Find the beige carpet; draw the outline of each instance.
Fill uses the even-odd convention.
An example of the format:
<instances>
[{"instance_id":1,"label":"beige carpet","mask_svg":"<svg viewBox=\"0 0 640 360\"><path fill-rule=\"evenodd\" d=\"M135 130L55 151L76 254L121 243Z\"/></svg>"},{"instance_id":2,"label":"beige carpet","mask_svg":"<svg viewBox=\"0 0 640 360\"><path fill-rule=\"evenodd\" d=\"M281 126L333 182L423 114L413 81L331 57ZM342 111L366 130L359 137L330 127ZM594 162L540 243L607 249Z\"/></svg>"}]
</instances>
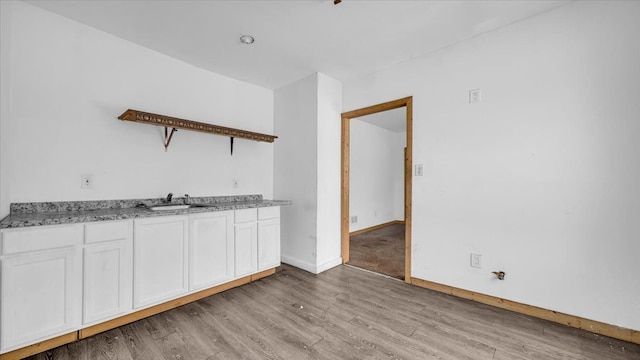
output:
<instances>
[{"instance_id":1,"label":"beige carpet","mask_svg":"<svg viewBox=\"0 0 640 360\"><path fill-rule=\"evenodd\" d=\"M350 237L350 265L404 280L405 276L404 272L405 260L405 224L392 224L379 229L356 235Z\"/></svg>"}]
</instances>

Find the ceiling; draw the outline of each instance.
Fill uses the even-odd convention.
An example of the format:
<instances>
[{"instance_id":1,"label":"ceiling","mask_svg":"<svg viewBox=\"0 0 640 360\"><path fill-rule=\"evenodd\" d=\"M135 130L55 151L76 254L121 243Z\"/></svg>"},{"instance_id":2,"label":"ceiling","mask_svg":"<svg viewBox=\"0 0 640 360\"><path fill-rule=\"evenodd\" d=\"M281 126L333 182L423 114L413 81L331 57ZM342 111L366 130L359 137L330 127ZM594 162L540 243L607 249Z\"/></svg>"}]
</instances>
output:
<instances>
[{"instance_id":1,"label":"ceiling","mask_svg":"<svg viewBox=\"0 0 640 360\"><path fill-rule=\"evenodd\" d=\"M402 107L396 109L388 110L364 116L353 119L355 120L359 120L375 126L381 127L394 132L401 132L406 130L406 107Z\"/></svg>"},{"instance_id":2,"label":"ceiling","mask_svg":"<svg viewBox=\"0 0 640 360\"><path fill-rule=\"evenodd\" d=\"M568 3L568 1L459 1L345 0L335 6L332 0L283 1L259 0L216 1L138 0L98 0L88 1L26 0L31 4L53 12L207 70L271 89L276 89L319 71L341 82L433 51ZM253 45L240 44L239 37L244 34L252 35L256 41Z\"/></svg>"}]
</instances>

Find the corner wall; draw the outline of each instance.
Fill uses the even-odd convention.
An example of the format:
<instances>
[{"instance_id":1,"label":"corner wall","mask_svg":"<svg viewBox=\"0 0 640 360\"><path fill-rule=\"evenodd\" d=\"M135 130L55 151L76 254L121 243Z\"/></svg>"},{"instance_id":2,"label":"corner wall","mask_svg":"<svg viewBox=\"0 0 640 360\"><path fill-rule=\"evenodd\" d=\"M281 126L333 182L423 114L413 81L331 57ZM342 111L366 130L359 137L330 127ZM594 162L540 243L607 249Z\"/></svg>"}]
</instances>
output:
<instances>
[{"instance_id":1,"label":"corner wall","mask_svg":"<svg viewBox=\"0 0 640 360\"><path fill-rule=\"evenodd\" d=\"M281 207L281 257L283 262L313 272L316 266L317 252L317 214L318 210L317 197L317 78L315 74L274 91L274 129L280 137L274 147L274 196L279 199L291 200L293 205Z\"/></svg>"},{"instance_id":2,"label":"corner wall","mask_svg":"<svg viewBox=\"0 0 640 360\"><path fill-rule=\"evenodd\" d=\"M277 198L291 200L293 205L282 208L281 243L282 262L295 266L313 273L319 273L337 265L341 264L340 231L340 212L335 210L340 208L340 173L341 83L322 74L315 74L276 90L275 95L275 128L277 133L282 134L282 140L275 145L274 193Z\"/></svg>"},{"instance_id":3,"label":"corner wall","mask_svg":"<svg viewBox=\"0 0 640 360\"><path fill-rule=\"evenodd\" d=\"M636 259L640 251L640 161L640 101L640 2L592 1L573 3L446 48L344 83L344 109L354 109L410 95L414 98L414 164L424 164L424 176L413 179L412 273L414 277L640 331L640 262ZM469 89L482 90L482 103L469 105ZM470 268L470 253L482 254L482 268ZM506 281L498 281L490 272L499 269L507 273Z\"/></svg>"},{"instance_id":4,"label":"corner wall","mask_svg":"<svg viewBox=\"0 0 640 360\"><path fill-rule=\"evenodd\" d=\"M130 108L264 133L273 133L273 91L206 71L23 2L14 2L11 29L11 76L10 119L6 118L3 106L2 134L12 138L8 147L3 140L2 153L10 153L7 163L2 159L2 178L7 177L11 202L54 201L162 197L172 191L177 198L188 192L192 196L245 194L258 193L270 199L273 195L273 144L236 139L231 157L229 138L182 130L174 134L168 152L163 151L163 128L116 120L119 115ZM81 189L80 180L82 174L92 174L94 189ZM3 105L6 101L3 67ZM238 180L239 188L233 188L233 178ZM6 188L3 184L3 209ZM3 34L3 65L5 59Z\"/></svg>"},{"instance_id":5,"label":"corner wall","mask_svg":"<svg viewBox=\"0 0 640 360\"><path fill-rule=\"evenodd\" d=\"M317 258L317 271L321 272L338 265L342 263L340 238L341 224L340 210L341 182L341 139L340 135L341 129L342 91L342 83L321 73L317 74L318 82L318 106L317 131L318 135L317 150L317 195L318 201L317 239L318 243Z\"/></svg>"}]
</instances>

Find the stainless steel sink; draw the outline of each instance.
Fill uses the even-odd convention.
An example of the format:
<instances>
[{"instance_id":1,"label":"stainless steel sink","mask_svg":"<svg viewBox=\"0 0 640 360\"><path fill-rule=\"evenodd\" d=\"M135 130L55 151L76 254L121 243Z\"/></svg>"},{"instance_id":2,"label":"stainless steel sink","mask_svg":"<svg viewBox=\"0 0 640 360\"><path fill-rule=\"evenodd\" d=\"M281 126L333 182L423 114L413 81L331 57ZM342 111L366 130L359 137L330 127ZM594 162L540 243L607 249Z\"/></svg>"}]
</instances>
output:
<instances>
[{"instance_id":1,"label":"stainless steel sink","mask_svg":"<svg viewBox=\"0 0 640 360\"><path fill-rule=\"evenodd\" d=\"M150 207L148 207L149 210L156 211L180 210L184 209L200 207L203 207L203 205L195 204L171 204L167 205L158 205Z\"/></svg>"}]
</instances>

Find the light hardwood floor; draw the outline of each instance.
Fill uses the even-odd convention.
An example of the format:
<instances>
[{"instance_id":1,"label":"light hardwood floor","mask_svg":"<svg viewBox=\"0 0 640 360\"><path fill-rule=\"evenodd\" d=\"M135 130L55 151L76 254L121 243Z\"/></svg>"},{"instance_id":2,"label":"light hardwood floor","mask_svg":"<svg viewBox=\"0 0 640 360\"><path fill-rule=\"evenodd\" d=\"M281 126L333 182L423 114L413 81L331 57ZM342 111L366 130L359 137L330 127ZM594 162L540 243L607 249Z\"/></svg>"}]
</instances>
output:
<instances>
[{"instance_id":1,"label":"light hardwood floor","mask_svg":"<svg viewBox=\"0 0 640 360\"><path fill-rule=\"evenodd\" d=\"M35 359L178 359L403 359L500 360L545 359L640 360L640 346L442 294L369 273L343 265L316 276L284 264L275 275L125 326L31 357Z\"/></svg>"}]
</instances>

